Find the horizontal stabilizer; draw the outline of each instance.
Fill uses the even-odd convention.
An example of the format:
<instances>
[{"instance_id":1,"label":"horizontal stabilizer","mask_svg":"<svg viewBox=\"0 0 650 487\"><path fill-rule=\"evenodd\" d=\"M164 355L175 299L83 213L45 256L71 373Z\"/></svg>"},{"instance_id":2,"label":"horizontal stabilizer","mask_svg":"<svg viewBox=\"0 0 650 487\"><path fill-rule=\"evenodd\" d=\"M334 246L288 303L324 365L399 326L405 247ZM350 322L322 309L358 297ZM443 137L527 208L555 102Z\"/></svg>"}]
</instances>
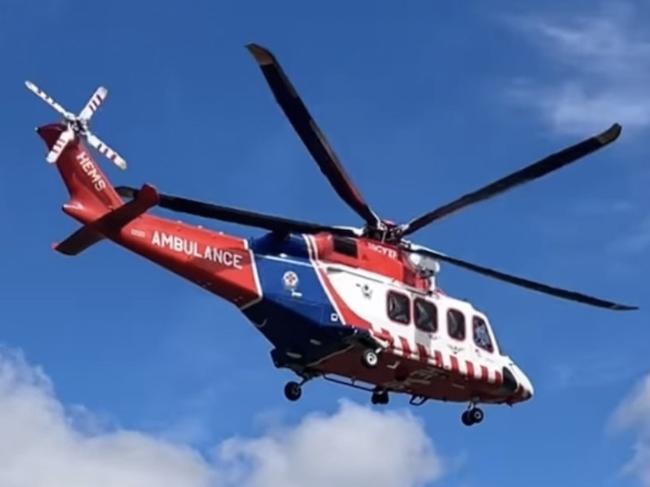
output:
<instances>
[{"instance_id":1,"label":"horizontal stabilizer","mask_svg":"<svg viewBox=\"0 0 650 487\"><path fill-rule=\"evenodd\" d=\"M94 230L89 226L84 226L72 234L62 242L53 245L54 250L65 255L73 256L80 253L104 238L104 236L98 232Z\"/></svg>"},{"instance_id":2,"label":"horizontal stabilizer","mask_svg":"<svg viewBox=\"0 0 650 487\"><path fill-rule=\"evenodd\" d=\"M55 250L66 255L76 255L108 236L112 233L120 229L158 203L159 197L157 190L153 186L145 185L138 192L136 197L132 200L116 209L111 211L94 221L84 226L75 232L62 242L53 246Z\"/></svg>"}]
</instances>

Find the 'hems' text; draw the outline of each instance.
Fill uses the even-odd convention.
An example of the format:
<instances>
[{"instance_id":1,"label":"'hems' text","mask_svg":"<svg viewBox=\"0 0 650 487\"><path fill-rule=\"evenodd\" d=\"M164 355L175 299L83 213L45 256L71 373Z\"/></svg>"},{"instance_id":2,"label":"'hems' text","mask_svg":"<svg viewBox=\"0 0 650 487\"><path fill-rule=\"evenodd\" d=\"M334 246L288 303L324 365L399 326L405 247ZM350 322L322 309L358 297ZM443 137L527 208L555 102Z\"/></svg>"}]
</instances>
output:
<instances>
[{"instance_id":1,"label":"'hems' text","mask_svg":"<svg viewBox=\"0 0 650 487\"><path fill-rule=\"evenodd\" d=\"M81 151L76 157L79 164L84 173L89 177L96 191L102 191L106 188L106 184L101 174L87 153Z\"/></svg>"}]
</instances>

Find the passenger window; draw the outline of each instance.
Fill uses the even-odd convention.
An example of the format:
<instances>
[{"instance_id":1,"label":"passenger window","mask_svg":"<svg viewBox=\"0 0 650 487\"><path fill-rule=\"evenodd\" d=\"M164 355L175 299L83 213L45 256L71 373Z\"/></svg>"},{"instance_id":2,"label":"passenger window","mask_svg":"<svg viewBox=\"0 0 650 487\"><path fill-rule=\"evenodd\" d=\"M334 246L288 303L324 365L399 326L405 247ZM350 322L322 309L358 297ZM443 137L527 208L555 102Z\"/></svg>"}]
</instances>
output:
<instances>
[{"instance_id":1,"label":"passenger window","mask_svg":"<svg viewBox=\"0 0 650 487\"><path fill-rule=\"evenodd\" d=\"M464 314L460 311L455 309L449 309L447 312L447 325L448 333L450 337L461 341L465 339L465 318Z\"/></svg>"},{"instance_id":2,"label":"passenger window","mask_svg":"<svg viewBox=\"0 0 650 487\"><path fill-rule=\"evenodd\" d=\"M492 342L486 322L479 316L473 316L473 331L474 341L477 346L489 352L493 352L494 348Z\"/></svg>"},{"instance_id":3,"label":"passenger window","mask_svg":"<svg viewBox=\"0 0 650 487\"><path fill-rule=\"evenodd\" d=\"M437 332L437 308L433 303L419 298L416 298L414 302L414 316L415 326L419 329L426 332Z\"/></svg>"},{"instance_id":4,"label":"passenger window","mask_svg":"<svg viewBox=\"0 0 650 487\"><path fill-rule=\"evenodd\" d=\"M410 324L410 299L405 295L390 290L387 295L387 312L390 319L403 324Z\"/></svg>"}]
</instances>

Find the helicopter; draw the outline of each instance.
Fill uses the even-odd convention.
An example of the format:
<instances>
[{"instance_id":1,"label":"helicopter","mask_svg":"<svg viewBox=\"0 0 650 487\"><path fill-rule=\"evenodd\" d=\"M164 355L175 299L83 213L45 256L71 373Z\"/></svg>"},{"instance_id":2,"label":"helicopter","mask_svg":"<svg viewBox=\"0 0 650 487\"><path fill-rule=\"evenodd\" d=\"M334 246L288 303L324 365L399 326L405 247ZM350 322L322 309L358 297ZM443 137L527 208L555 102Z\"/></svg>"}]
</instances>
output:
<instances>
[{"instance_id":1,"label":"helicopter","mask_svg":"<svg viewBox=\"0 0 650 487\"><path fill-rule=\"evenodd\" d=\"M442 262L541 293L610 310L631 310L635 307L544 284L470 262L411 242L406 237L434 222L566 166L616 141L622 130L618 124L403 224L384 220L373 211L349 176L274 55L258 43L247 46L282 110L335 192L364 222L362 227L325 225L204 202L161 192L148 183L139 188L112 185L85 145L84 140L123 169L127 162L90 133L88 122L108 93L101 88L78 117L73 115L30 82L27 87L64 117L64 121L36 128L49 150L48 160L55 164L71 197L61 209L83 226L53 248L68 256L77 255L103 239L111 241L163 267L236 306L273 347L270 353L274 367L292 370L298 378L287 383L283 392L290 402L300 399L304 384L318 378L368 391L372 405L388 404L390 394L407 394L411 405L421 405L430 400L467 403L460 420L469 427L485 419L480 405L506 404L512 406L532 399L535 388L521 368L500 348L488 317L469 302L446 295L437 282ZM265 230L264 235L245 238L158 216L149 212L153 207Z\"/></svg>"}]
</instances>

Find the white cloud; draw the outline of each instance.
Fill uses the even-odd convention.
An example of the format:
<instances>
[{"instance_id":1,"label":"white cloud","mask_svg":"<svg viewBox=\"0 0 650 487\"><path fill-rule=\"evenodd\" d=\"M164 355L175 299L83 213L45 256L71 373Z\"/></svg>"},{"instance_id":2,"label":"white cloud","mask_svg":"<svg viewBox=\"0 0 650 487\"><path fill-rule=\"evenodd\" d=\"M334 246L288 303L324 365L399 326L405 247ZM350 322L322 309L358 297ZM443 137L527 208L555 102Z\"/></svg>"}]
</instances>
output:
<instances>
[{"instance_id":1,"label":"white cloud","mask_svg":"<svg viewBox=\"0 0 650 487\"><path fill-rule=\"evenodd\" d=\"M198 451L186 445L170 442L151 434L104 427L89 411L65 408L55 396L51 382L41 370L27 364L20 354L0 348L0 484L4 487L94 486L101 487L181 486L185 487L242 486L278 487L335 485L339 487L369 485L379 487L428 485L442 474L441 462L420 422L408 412L378 411L343 401L338 411L330 415L316 414L308 415L297 425L281 428L256 438L231 438L214 448L213 458L208 459Z\"/></svg>"},{"instance_id":2,"label":"white cloud","mask_svg":"<svg viewBox=\"0 0 650 487\"><path fill-rule=\"evenodd\" d=\"M637 475L645 487L650 486L650 374L648 374L622 402L616 411L612 419L612 426L618 430L630 430L635 432L637 436L632 459L624 467L623 472Z\"/></svg>"},{"instance_id":3,"label":"white cloud","mask_svg":"<svg viewBox=\"0 0 650 487\"><path fill-rule=\"evenodd\" d=\"M540 49L551 61L550 70L556 74L550 79L517 79L507 92L517 101L536 108L547 123L558 132L583 135L594 130L603 129L609 122L618 121L631 130L649 127L650 123L650 99L647 88L650 82L650 42L645 23L639 21L636 8L632 4L619 3L603 8L599 14L587 16L581 13L572 20L555 21L547 18L520 18L510 22Z\"/></svg>"},{"instance_id":4,"label":"white cloud","mask_svg":"<svg viewBox=\"0 0 650 487\"><path fill-rule=\"evenodd\" d=\"M440 476L442 472L441 462L435 452L419 421L408 413L378 412L347 402L342 402L340 411L335 416L312 415L307 417L294 429L277 431L271 436L258 439L232 439L221 444L218 455L233 484L254 487L300 487L308 485L312 487L349 486L371 485L377 487L426 485Z\"/></svg>"},{"instance_id":5,"label":"white cloud","mask_svg":"<svg viewBox=\"0 0 650 487\"><path fill-rule=\"evenodd\" d=\"M98 487L175 486L209 486L214 474L201 457L191 449L165 442L138 432L121 430L99 433L80 428L54 395L50 381L39 369L31 367L18 355L3 350L0 356L0 483L3 487L54 486L78 487L92 485Z\"/></svg>"}]
</instances>

